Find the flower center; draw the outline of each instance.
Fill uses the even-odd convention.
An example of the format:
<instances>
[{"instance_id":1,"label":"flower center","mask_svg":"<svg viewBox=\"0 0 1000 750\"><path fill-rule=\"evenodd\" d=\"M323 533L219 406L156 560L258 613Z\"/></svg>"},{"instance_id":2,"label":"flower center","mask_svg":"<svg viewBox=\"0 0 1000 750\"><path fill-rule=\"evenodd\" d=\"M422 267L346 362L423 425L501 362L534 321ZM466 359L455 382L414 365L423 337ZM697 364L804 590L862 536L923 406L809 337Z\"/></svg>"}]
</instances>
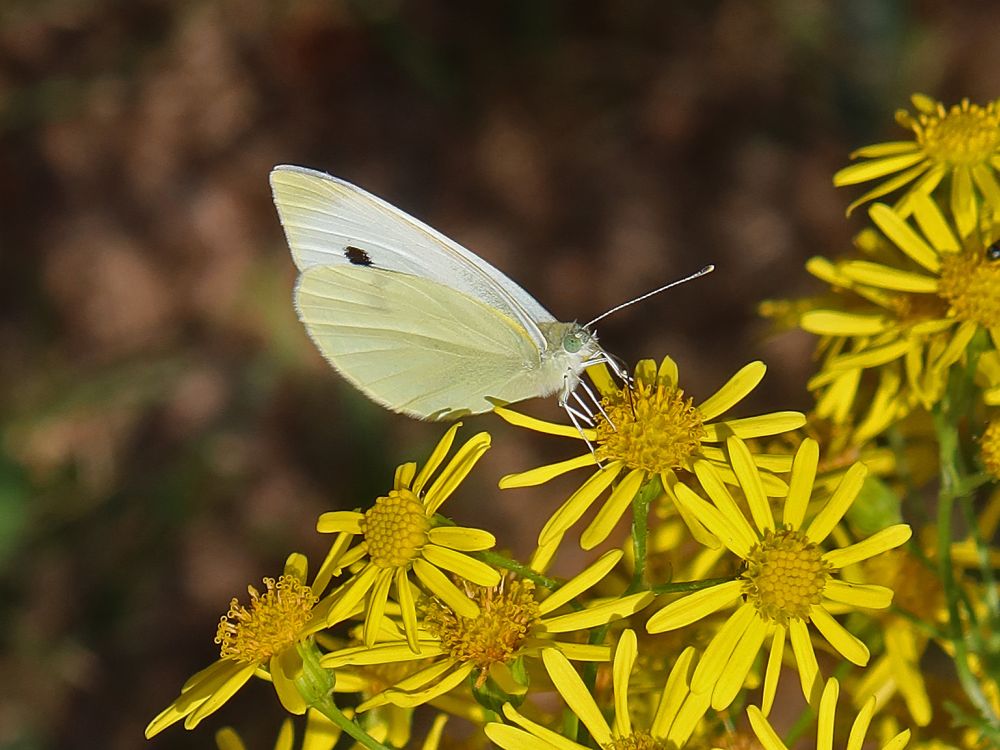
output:
<instances>
[{"instance_id":1,"label":"flower center","mask_svg":"<svg viewBox=\"0 0 1000 750\"><path fill-rule=\"evenodd\" d=\"M917 139L928 156L935 161L956 166L981 164L988 161L1000 145L1000 114L994 101L984 107L965 100L959 105L955 105L945 113L942 107L938 112L918 116L920 125L916 130Z\"/></svg>"},{"instance_id":2,"label":"flower center","mask_svg":"<svg viewBox=\"0 0 1000 750\"><path fill-rule=\"evenodd\" d=\"M641 469L654 473L682 467L688 457L695 453L706 433L701 414L692 404L692 398L685 399L682 389L656 384L649 384L638 381L630 391L626 388L605 398L603 402L611 423L600 417L598 421L596 457L601 460L622 460L631 468Z\"/></svg>"},{"instance_id":3,"label":"flower center","mask_svg":"<svg viewBox=\"0 0 1000 750\"><path fill-rule=\"evenodd\" d=\"M766 531L763 538L750 552L746 560L747 567L743 574L743 593L763 618L782 624L793 618L806 620L811 606L821 603L823 590L829 577L830 566L822 560L822 550L801 532L786 528L776 531Z\"/></svg>"},{"instance_id":4,"label":"flower center","mask_svg":"<svg viewBox=\"0 0 1000 750\"><path fill-rule=\"evenodd\" d=\"M985 253L976 251L943 254L938 294L950 304L950 313L961 320L974 321L987 328L1000 327L1000 261L990 260Z\"/></svg>"},{"instance_id":5,"label":"flower center","mask_svg":"<svg viewBox=\"0 0 1000 750\"><path fill-rule=\"evenodd\" d=\"M367 511L361 524L370 559L376 565L383 568L399 568L408 565L419 553L426 541L430 523L422 503L412 491L404 489L390 491L388 496L378 498L373 506Z\"/></svg>"},{"instance_id":6,"label":"flower center","mask_svg":"<svg viewBox=\"0 0 1000 750\"><path fill-rule=\"evenodd\" d=\"M980 450L983 463L987 471L995 478L1000 479L1000 419L992 419L989 423L980 440Z\"/></svg>"},{"instance_id":7,"label":"flower center","mask_svg":"<svg viewBox=\"0 0 1000 750\"><path fill-rule=\"evenodd\" d=\"M424 624L431 633L440 639L442 645L457 662L472 664L480 670L480 681L484 682L492 665L499 663L506 664L516 658L522 645L540 616L532 582L524 580L502 580L497 587L468 586L469 598L479 605L480 615L474 618L466 618L458 615L436 600L429 600L425 606Z\"/></svg>"},{"instance_id":8,"label":"flower center","mask_svg":"<svg viewBox=\"0 0 1000 750\"><path fill-rule=\"evenodd\" d=\"M252 586L247 586L251 599L249 609L240 605L236 598L232 599L229 610L220 620L215 640L221 647L221 657L248 663L264 663L276 654L292 646L301 638L300 633L310 618L312 609L318 599L310 587L292 575L283 575L276 580L268 577L263 580L266 590L262 595Z\"/></svg>"},{"instance_id":9,"label":"flower center","mask_svg":"<svg viewBox=\"0 0 1000 750\"><path fill-rule=\"evenodd\" d=\"M607 743L602 746L603 750L670 750L672 746L668 746L666 741L653 737L648 731L642 730L637 730L626 736L620 737L615 737L611 742Z\"/></svg>"}]
</instances>

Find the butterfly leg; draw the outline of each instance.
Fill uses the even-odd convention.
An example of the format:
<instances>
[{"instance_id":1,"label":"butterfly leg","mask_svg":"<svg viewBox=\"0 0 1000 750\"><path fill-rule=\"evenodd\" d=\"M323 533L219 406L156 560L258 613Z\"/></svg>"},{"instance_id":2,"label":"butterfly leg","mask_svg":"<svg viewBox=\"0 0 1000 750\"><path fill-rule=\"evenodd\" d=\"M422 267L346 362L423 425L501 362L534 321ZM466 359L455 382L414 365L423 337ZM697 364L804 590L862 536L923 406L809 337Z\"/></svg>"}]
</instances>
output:
<instances>
[{"instance_id":1,"label":"butterfly leg","mask_svg":"<svg viewBox=\"0 0 1000 750\"><path fill-rule=\"evenodd\" d=\"M564 409L595 459L598 466L603 468L603 463L597 458L595 446L587 436L581 423L581 419L593 427L594 420L588 406L576 392L575 385L571 384L569 373L564 378L564 384L558 402L560 407ZM584 411L579 411L569 404L570 396L574 397Z\"/></svg>"}]
</instances>

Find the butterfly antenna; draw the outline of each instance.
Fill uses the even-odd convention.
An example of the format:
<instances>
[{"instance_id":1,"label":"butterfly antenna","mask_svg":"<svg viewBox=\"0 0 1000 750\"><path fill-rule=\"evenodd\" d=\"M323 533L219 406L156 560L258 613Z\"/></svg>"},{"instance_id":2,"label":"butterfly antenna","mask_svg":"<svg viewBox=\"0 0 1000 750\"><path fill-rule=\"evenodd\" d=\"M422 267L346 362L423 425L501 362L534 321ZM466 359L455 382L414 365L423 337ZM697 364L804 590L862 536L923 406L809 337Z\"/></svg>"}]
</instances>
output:
<instances>
[{"instance_id":1,"label":"butterfly antenna","mask_svg":"<svg viewBox=\"0 0 1000 750\"><path fill-rule=\"evenodd\" d=\"M674 281L614 307L585 324L584 328L589 329L592 325L608 316L625 308L649 298L666 290L708 274L715 269L715 265L707 265L698 271L690 275Z\"/></svg>"}]
</instances>

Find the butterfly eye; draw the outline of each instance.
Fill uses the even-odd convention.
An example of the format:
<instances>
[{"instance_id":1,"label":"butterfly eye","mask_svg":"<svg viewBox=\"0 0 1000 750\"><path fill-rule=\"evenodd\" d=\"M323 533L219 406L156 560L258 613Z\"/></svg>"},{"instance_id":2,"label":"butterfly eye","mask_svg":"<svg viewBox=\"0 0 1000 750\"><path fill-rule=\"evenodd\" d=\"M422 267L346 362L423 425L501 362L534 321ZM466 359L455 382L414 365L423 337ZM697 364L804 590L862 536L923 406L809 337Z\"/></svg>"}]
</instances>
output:
<instances>
[{"instance_id":1,"label":"butterfly eye","mask_svg":"<svg viewBox=\"0 0 1000 750\"><path fill-rule=\"evenodd\" d=\"M1000 261L1000 240L998 240L986 248L985 253L986 259L991 262L996 261Z\"/></svg>"},{"instance_id":2,"label":"butterfly eye","mask_svg":"<svg viewBox=\"0 0 1000 750\"><path fill-rule=\"evenodd\" d=\"M564 350L569 353L576 353L581 350L583 343L581 336L577 333L570 332L565 335L562 342Z\"/></svg>"}]
</instances>

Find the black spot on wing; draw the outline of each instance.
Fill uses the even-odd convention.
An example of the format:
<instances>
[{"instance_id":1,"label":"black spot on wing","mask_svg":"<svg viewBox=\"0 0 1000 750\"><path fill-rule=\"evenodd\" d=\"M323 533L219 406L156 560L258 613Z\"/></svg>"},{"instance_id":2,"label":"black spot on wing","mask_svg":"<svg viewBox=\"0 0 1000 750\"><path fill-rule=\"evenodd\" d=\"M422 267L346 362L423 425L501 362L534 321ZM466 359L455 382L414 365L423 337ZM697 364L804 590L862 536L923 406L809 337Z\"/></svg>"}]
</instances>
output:
<instances>
[{"instance_id":1,"label":"black spot on wing","mask_svg":"<svg viewBox=\"0 0 1000 750\"><path fill-rule=\"evenodd\" d=\"M372 266L373 262L369 254L364 250L355 246L345 246L344 254L351 264L362 266Z\"/></svg>"},{"instance_id":2,"label":"black spot on wing","mask_svg":"<svg viewBox=\"0 0 1000 750\"><path fill-rule=\"evenodd\" d=\"M985 253L986 259L989 261L1000 261L1000 239L986 248Z\"/></svg>"}]
</instances>

